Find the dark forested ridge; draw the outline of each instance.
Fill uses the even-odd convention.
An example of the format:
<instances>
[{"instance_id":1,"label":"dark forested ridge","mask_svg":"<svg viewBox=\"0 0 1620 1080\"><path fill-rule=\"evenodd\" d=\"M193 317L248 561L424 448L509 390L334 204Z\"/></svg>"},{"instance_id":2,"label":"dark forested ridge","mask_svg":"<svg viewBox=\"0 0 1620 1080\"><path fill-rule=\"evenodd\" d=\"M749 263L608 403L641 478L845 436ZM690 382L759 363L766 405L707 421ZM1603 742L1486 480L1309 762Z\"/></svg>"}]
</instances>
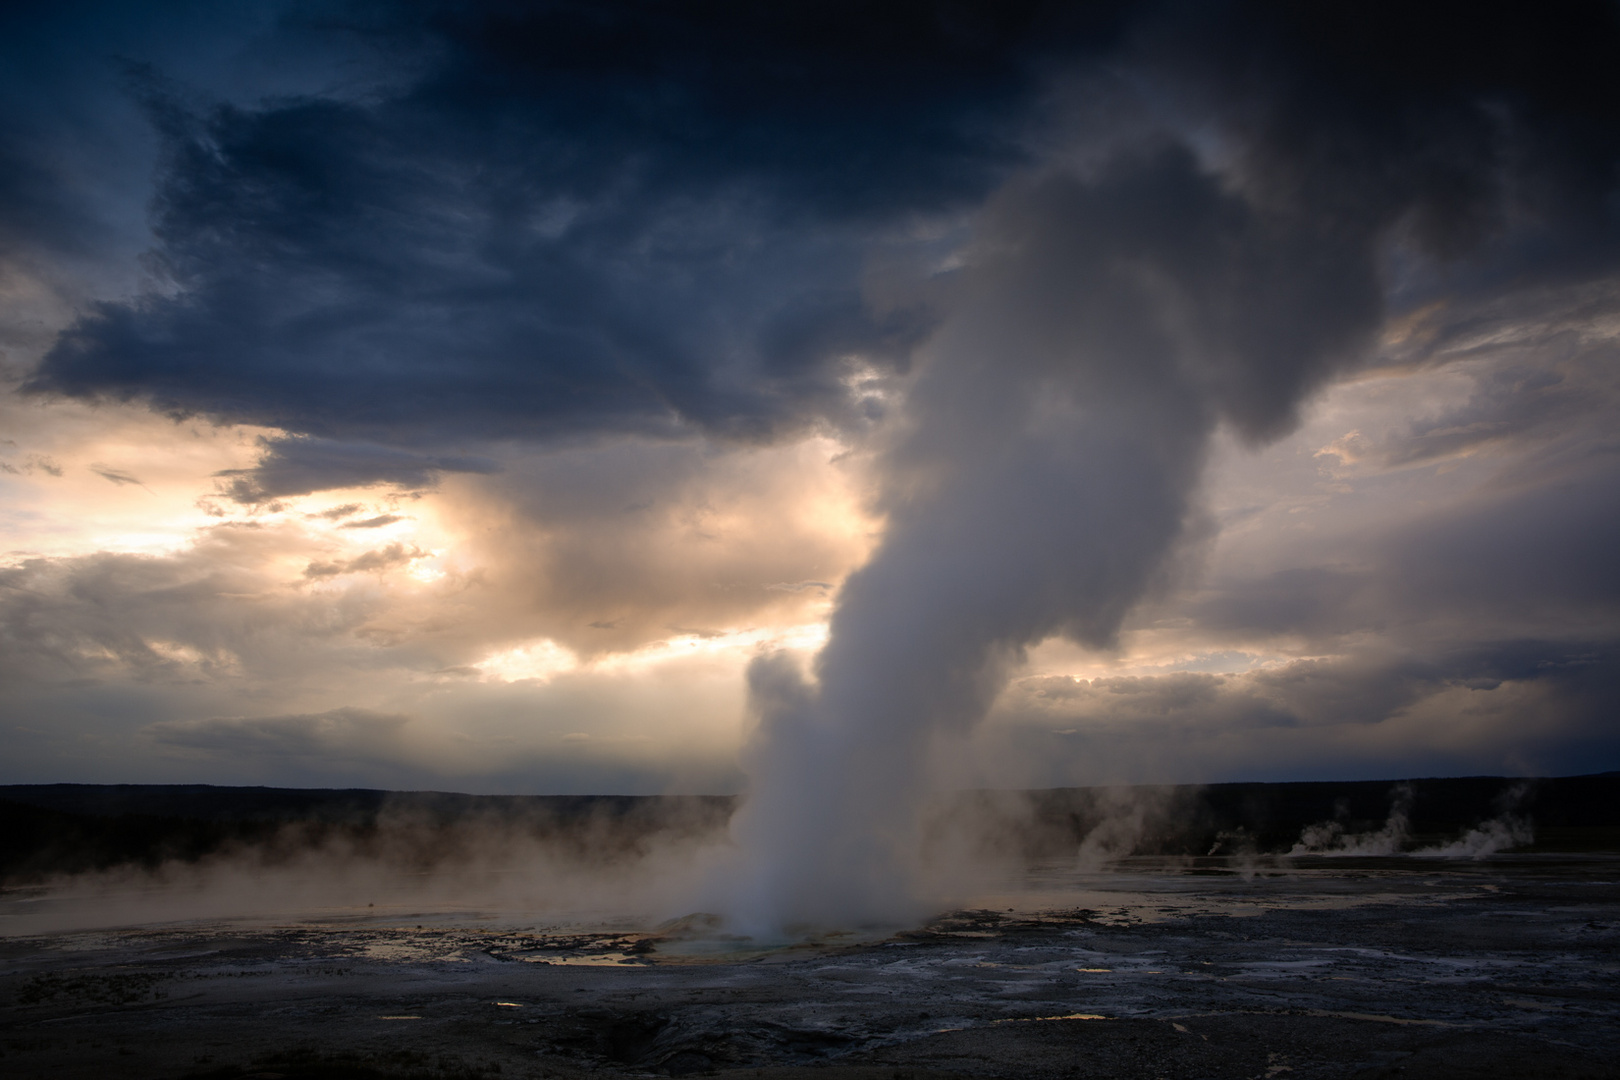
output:
<instances>
[{"instance_id":1,"label":"dark forested ridge","mask_svg":"<svg viewBox=\"0 0 1620 1080\"><path fill-rule=\"evenodd\" d=\"M52 785L0 785L0 883L17 884L57 875L126 866L145 867L244 853L269 862L336 841L348 852L430 865L476 841L487 844L525 838L582 858L640 850L662 839L690 839L722 831L739 801L730 796L495 796L360 789L294 789L197 785ZM1242 783L1190 786L1053 789L1027 792L967 792L949 796L937 807L936 827L978 831L1031 857L1062 857L1105 822L1131 819L1140 827L1121 842L1140 854L1286 853L1307 826L1335 820L1348 834L1380 829L1396 810L1405 818L1404 847L1443 844L1491 819L1511 819L1531 826L1535 839L1519 851L1620 850L1620 772L1588 776L1532 779L1488 777L1346 782Z\"/></svg>"},{"instance_id":2,"label":"dark forested ridge","mask_svg":"<svg viewBox=\"0 0 1620 1080\"><path fill-rule=\"evenodd\" d=\"M194 862L208 857L243 854L272 864L316 847L335 845L354 855L424 866L526 839L580 858L631 852L661 838L687 838L723 829L734 804L727 796L484 796L437 792L396 792L368 789L292 789L198 785L0 785L0 882L19 883L50 876L132 865L152 868L172 860Z\"/></svg>"},{"instance_id":3,"label":"dark forested ridge","mask_svg":"<svg viewBox=\"0 0 1620 1080\"><path fill-rule=\"evenodd\" d=\"M1288 852L1308 826L1335 821L1347 835L1385 829L1394 813L1403 818L1400 847L1405 851L1445 844L1492 820L1523 824L1535 839L1514 849L1524 851L1620 851L1620 771L1584 776L1553 778L1476 777L1334 782L1227 783L1202 786L1052 789L1028 793L1034 810L1024 846L1030 855L1047 856L1059 853L1111 817L1139 812L1143 824L1137 852L1187 855ZM990 799L990 793L971 793L966 801Z\"/></svg>"}]
</instances>

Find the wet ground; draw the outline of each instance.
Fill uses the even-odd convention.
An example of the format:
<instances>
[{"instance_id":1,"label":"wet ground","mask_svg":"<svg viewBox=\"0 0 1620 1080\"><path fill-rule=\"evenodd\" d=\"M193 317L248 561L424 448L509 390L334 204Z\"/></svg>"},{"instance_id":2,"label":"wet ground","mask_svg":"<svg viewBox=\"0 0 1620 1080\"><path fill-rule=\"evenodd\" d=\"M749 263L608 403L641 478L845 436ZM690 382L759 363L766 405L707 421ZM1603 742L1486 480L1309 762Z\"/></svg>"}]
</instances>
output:
<instances>
[{"instance_id":1,"label":"wet ground","mask_svg":"<svg viewBox=\"0 0 1620 1080\"><path fill-rule=\"evenodd\" d=\"M1597 1077L1620 1076L1620 856L1500 856L1474 863L1406 858L1301 860L1246 867L1209 860L1194 868L1140 860L1094 876L1049 869L922 928L832 936L770 950L727 938L701 916L650 929L453 911L327 911L273 922L219 921L41 934L27 931L44 898L0 896L0 1074L10 1077L342 1078L424 1076L547 1077L669 1075L885 1080L943 1077Z\"/></svg>"}]
</instances>

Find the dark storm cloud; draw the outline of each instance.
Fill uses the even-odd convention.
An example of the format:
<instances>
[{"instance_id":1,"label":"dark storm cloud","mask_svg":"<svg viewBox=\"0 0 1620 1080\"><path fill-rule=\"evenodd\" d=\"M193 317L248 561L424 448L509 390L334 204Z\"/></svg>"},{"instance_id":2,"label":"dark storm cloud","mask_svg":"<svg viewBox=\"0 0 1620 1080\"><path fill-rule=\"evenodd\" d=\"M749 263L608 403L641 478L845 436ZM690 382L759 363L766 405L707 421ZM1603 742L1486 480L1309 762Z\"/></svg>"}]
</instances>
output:
<instances>
[{"instance_id":1,"label":"dark storm cloud","mask_svg":"<svg viewBox=\"0 0 1620 1080\"><path fill-rule=\"evenodd\" d=\"M849 358L900 369L934 322L924 307L877 310L863 298L862 273L874 246L902 240L921 218L968 212L1015 169L1030 165L1046 80L1098 56L1176 89L1235 141L1238 179L1271 207L1293 209L1301 249L1367 245L1399 225L1431 252L1456 256L1529 217L1540 224L1540 261L1612 256L1602 241L1619 139L1613 8L1580 3L1528 21L1506 6L1188 4L918 4L578 4L293 8L281 26L363 39L398 54L410 76L366 94L284 96L254 105L189 106L152 75L144 95L166 145L155 202L156 260L171 285L135 300L100 304L64 333L28 385L33 391L146 400L165 410L263 424L334 441L420 447L609 430L767 437L816 419L855 420L844 384ZM1247 429L1273 433L1286 424L1302 387L1322 374L1282 363L1231 367L1229 412ZM1346 282L1346 302L1365 306L1364 283ZM255 478L266 494L302 489ZM1274 333L1280 353L1301 349Z\"/></svg>"},{"instance_id":2,"label":"dark storm cloud","mask_svg":"<svg viewBox=\"0 0 1620 1080\"><path fill-rule=\"evenodd\" d=\"M85 256L110 239L103 207L95 205L91 179L86 174L83 143L101 133L102 119L87 107L79 87L51 85L52 69L69 68L81 78L85 75L83 51L69 43L82 28L58 5L8 5L0 13L0 51L6 62L0 66L0 260ZM101 81L111 81L110 64Z\"/></svg>"},{"instance_id":3,"label":"dark storm cloud","mask_svg":"<svg viewBox=\"0 0 1620 1080\"><path fill-rule=\"evenodd\" d=\"M159 262L173 287L133 301L102 304L64 334L29 385L37 391L144 399L165 410L266 424L320 437L412 445L609 430L668 432L684 426L752 438L844 412L845 358L897 367L928 324L920 311L871 312L861 298L862 257L873 231L906 227L914 216L970 207L1017 161L1017 117L1035 86L1028 63L1051 35L1070 40L1097 19L1056 18L1031 5L941 7L934 5L496 5L412 8L406 24L372 29L424 43L438 61L407 89L372 100L306 98L190 112L156 81L147 93L167 147L154 210Z\"/></svg>"},{"instance_id":4,"label":"dark storm cloud","mask_svg":"<svg viewBox=\"0 0 1620 1080\"><path fill-rule=\"evenodd\" d=\"M84 253L98 236L95 224L75 202L72 192L64 187L61 177L49 167L49 158L30 135L13 130L0 132L0 248L11 254L33 248L52 249L66 253Z\"/></svg>"},{"instance_id":5,"label":"dark storm cloud","mask_svg":"<svg viewBox=\"0 0 1620 1080\"><path fill-rule=\"evenodd\" d=\"M0 8L0 270L42 278L76 302L130 279L127 263L150 239L141 222L153 160L153 138L136 105L122 89L129 57L140 57L176 74L216 86L223 82L255 84L262 93L283 83L231 55L235 46L274 19L270 5L214 5L171 0L136 5L110 0L64 0L50 4L7 4ZM222 70L230 72L227 79L212 78Z\"/></svg>"},{"instance_id":6,"label":"dark storm cloud","mask_svg":"<svg viewBox=\"0 0 1620 1080\"><path fill-rule=\"evenodd\" d=\"M1616 224L1612 202L1620 143L1620 72L1612 61L1620 41L1620 9L1605 0L1553 4L1533 11L1513 3L1338 3L1175 4L1152 25L1150 52L1206 97L1199 105L1238 132L1242 178L1276 200L1292 200L1326 226L1355 231L1397 223L1427 249L1452 257L1467 255L1480 241L1529 223L1539 227L1533 246L1516 251L1517 271L1532 263L1542 275L1597 260L1612 267Z\"/></svg>"},{"instance_id":7,"label":"dark storm cloud","mask_svg":"<svg viewBox=\"0 0 1620 1080\"><path fill-rule=\"evenodd\" d=\"M289 437L263 440L264 453L251 469L224 470L216 475L223 479L223 493L239 504L259 504L278 497L306 494L317 491L382 483L408 489L430 488L442 472L493 473L499 467L487 458L461 455L425 455L387 446L304 437Z\"/></svg>"}]
</instances>

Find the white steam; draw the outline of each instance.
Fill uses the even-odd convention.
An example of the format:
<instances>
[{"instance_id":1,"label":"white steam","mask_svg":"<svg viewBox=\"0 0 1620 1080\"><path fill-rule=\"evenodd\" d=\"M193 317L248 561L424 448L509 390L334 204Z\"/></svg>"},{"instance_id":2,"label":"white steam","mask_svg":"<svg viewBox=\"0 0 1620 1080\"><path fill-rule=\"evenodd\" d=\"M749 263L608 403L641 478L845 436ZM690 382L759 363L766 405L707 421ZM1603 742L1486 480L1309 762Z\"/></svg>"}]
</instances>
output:
<instances>
[{"instance_id":1,"label":"white steam","mask_svg":"<svg viewBox=\"0 0 1620 1080\"><path fill-rule=\"evenodd\" d=\"M1411 812L1415 794L1412 784L1402 783L1392 789L1390 813L1382 827L1373 832L1349 833L1341 819L1306 826L1288 856L1385 856L1405 853L1418 856L1481 859L1501 851L1534 842L1534 830L1531 822L1515 812L1529 791L1528 785L1515 784L1496 799L1498 815L1472 827L1452 842L1412 849Z\"/></svg>"},{"instance_id":2,"label":"white steam","mask_svg":"<svg viewBox=\"0 0 1620 1080\"><path fill-rule=\"evenodd\" d=\"M1534 841L1534 828L1529 819L1517 813L1529 792L1528 784L1516 784L1508 789L1496 800L1497 816L1469 829L1464 835L1449 843L1422 850L1420 854L1451 858L1483 858L1501 851L1530 844Z\"/></svg>"},{"instance_id":3,"label":"white steam","mask_svg":"<svg viewBox=\"0 0 1620 1080\"><path fill-rule=\"evenodd\" d=\"M1348 833L1342 820L1333 820L1307 826L1289 852L1289 856L1318 855L1383 856L1402 853L1409 839L1411 809L1415 794L1411 784L1399 784L1391 791L1391 810L1381 829L1364 833Z\"/></svg>"},{"instance_id":4,"label":"white steam","mask_svg":"<svg viewBox=\"0 0 1620 1080\"><path fill-rule=\"evenodd\" d=\"M873 559L846 582L811 679L779 655L759 658L749 677L761 728L748 759L751 789L733 828L745 859L730 914L751 933L778 933L796 925L905 919L929 901L915 892L919 808L928 785L924 764L935 734L964 731L980 720L1032 645L1054 635L1105 648L1186 531L1211 434L1224 421L1254 441L1285 431L1301 395L1366 346L1380 317L1372 241L1318 233L1301 214L1265 205L1173 148L1119 159L1095 176L1056 172L1016 181L991 202L945 300L949 314L923 353L898 437L880 454L886 534Z\"/></svg>"},{"instance_id":5,"label":"white steam","mask_svg":"<svg viewBox=\"0 0 1620 1080\"><path fill-rule=\"evenodd\" d=\"M722 849L724 817L681 800L651 801L636 814L620 817L601 806L567 814L458 812L395 799L373 821L327 828L317 821L294 821L255 842L228 844L198 860L167 859L154 866L124 864L103 870L49 875L30 881L9 881L0 902L0 936L187 920L375 917L405 922L452 912L476 917L590 927L647 925L693 908Z\"/></svg>"},{"instance_id":6,"label":"white steam","mask_svg":"<svg viewBox=\"0 0 1620 1080\"><path fill-rule=\"evenodd\" d=\"M1531 843L1534 839L1534 829L1527 820L1513 815L1505 815L1489 820L1471 829L1461 837L1451 843L1421 850L1418 854L1452 858L1483 858L1501 851Z\"/></svg>"},{"instance_id":7,"label":"white steam","mask_svg":"<svg viewBox=\"0 0 1620 1080\"><path fill-rule=\"evenodd\" d=\"M1184 813L1192 796L1181 788L1124 788L1101 788L1094 795L1094 809L1102 815L1101 821L1086 832L1079 845L1076 857L1076 867L1083 872L1095 872L1103 869L1112 861L1130 856L1157 832L1162 833L1177 812Z\"/></svg>"}]
</instances>

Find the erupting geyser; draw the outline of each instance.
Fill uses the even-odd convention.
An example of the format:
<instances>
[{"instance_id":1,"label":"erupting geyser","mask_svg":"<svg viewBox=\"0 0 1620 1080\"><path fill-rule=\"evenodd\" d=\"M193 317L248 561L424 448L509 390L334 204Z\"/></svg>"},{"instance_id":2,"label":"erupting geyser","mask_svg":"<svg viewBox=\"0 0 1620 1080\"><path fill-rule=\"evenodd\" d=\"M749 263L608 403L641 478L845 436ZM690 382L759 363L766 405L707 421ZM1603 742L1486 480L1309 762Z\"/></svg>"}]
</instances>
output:
<instances>
[{"instance_id":1,"label":"erupting geyser","mask_svg":"<svg viewBox=\"0 0 1620 1080\"><path fill-rule=\"evenodd\" d=\"M1211 170L1180 146L1122 152L1090 175L1060 170L1020 178L1002 190L984 211L963 266L939 286L948 315L924 350L899 435L880 452L887 531L878 552L846 583L810 683L782 656L757 659L749 684L762 724L750 758L751 788L735 829L747 862L735 913L738 923L765 933L800 923L843 923L904 917L923 899L912 892L918 810L930 738L978 722L1030 646L1056 634L1104 647L1184 533L1211 435L1223 423L1255 442L1286 431L1302 396L1369 345L1380 324L1379 241L1391 207L1347 229Z\"/></svg>"}]
</instances>

